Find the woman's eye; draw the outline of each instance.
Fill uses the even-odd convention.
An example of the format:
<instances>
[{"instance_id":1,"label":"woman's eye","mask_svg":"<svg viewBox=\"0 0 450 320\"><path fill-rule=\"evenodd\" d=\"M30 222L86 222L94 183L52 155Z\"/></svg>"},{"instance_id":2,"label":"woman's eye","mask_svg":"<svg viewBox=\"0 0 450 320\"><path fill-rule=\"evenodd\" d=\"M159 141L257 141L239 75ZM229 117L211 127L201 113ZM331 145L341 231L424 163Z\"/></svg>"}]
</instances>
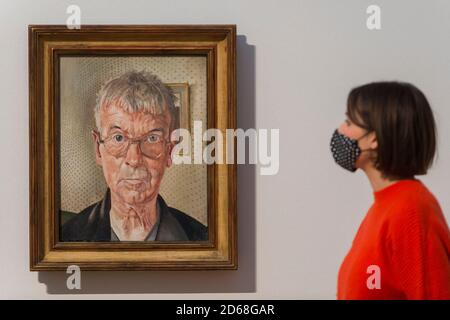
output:
<instances>
[{"instance_id":1,"label":"woman's eye","mask_svg":"<svg viewBox=\"0 0 450 320\"><path fill-rule=\"evenodd\" d=\"M120 134L117 134L113 136L113 140L116 142L121 143L119 142L123 142L124 138L124 136Z\"/></svg>"},{"instance_id":2,"label":"woman's eye","mask_svg":"<svg viewBox=\"0 0 450 320\"><path fill-rule=\"evenodd\" d=\"M161 138L157 135L149 135L147 139L148 139L148 142L154 143L159 141L160 139Z\"/></svg>"}]
</instances>

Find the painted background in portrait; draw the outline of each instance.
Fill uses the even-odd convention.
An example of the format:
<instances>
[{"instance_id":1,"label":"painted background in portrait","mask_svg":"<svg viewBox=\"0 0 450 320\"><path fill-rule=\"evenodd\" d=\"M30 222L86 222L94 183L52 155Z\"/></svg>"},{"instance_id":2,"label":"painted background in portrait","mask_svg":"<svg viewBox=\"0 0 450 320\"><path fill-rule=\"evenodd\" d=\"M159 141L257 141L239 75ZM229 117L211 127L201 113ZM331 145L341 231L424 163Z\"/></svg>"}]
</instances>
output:
<instances>
[{"instance_id":1,"label":"painted background in portrait","mask_svg":"<svg viewBox=\"0 0 450 320\"><path fill-rule=\"evenodd\" d=\"M191 126L194 121L203 121L206 128L207 108L206 57L194 56L152 56L146 57L63 57L60 63L61 107L60 114L61 118L60 141L61 211L77 213L86 207L102 198L106 189L106 185L101 167L96 165L91 130L95 128L94 109L97 94L103 83L128 71L135 70L146 70L156 75L165 83L189 83L189 121ZM207 174L206 165L193 164L191 165L174 165L166 170L162 183L160 193L166 201L168 205L187 213L207 226ZM69 215L63 214L63 222Z\"/></svg>"}]
</instances>

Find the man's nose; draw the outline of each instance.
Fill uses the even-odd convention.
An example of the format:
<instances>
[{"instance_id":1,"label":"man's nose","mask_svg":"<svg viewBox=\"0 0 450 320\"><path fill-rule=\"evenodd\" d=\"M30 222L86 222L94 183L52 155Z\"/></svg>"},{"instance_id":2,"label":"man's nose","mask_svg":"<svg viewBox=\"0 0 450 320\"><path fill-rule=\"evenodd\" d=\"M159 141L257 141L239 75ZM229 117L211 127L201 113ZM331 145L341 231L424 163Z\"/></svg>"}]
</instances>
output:
<instances>
[{"instance_id":1,"label":"man's nose","mask_svg":"<svg viewBox=\"0 0 450 320\"><path fill-rule=\"evenodd\" d=\"M126 155L125 162L128 165L132 167L136 167L141 165L143 161L143 157L138 143L132 143L129 147Z\"/></svg>"}]
</instances>

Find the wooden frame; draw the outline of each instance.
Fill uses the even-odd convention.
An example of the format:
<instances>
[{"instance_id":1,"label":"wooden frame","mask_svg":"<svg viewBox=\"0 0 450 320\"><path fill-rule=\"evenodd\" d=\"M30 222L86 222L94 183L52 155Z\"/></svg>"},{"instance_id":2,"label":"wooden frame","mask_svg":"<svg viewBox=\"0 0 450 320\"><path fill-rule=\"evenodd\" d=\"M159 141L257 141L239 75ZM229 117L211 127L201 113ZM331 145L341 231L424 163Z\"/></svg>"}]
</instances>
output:
<instances>
[{"instance_id":1,"label":"wooden frame","mask_svg":"<svg viewBox=\"0 0 450 320\"><path fill-rule=\"evenodd\" d=\"M60 124L59 113L59 58L66 55L141 55L164 54L205 55L207 59L207 127L223 130L236 127L236 27L232 25L185 25L83 26L79 29L69 29L64 26L48 25L31 25L29 29L29 85L30 175L30 271L65 270L68 265L76 264L83 270L190 270L237 269L236 184L236 164L220 164L208 165L207 172L208 188L208 224L209 240L198 243L130 243L58 242L59 226L59 157L58 148L59 144L58 129Z\"/></svg>"}]
</instances>

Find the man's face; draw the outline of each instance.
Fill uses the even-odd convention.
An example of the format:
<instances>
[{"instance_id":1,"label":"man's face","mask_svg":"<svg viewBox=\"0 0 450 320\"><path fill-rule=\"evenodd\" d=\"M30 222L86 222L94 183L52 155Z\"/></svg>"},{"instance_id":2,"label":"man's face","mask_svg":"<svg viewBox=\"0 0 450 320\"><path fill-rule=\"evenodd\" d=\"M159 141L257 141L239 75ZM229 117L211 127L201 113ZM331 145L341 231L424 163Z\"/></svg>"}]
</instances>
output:
<instances>
[{"instance_id":1,"label":"man's face","mask_svg":"<svg viewBox=\"0 0 450 320\"><path fill-rule=\"evenodd\" d=\"M120 107L112 105L107 108L101 108L99 112L100 126L100 136L93 134L96 147L96 162L102 167L106 182L113 195L118 197L127 204L141 204L152 200L158 193L165 169L171 165L171 152L173 145L169 143L171 118L170 112L166 109L164 113L159 115L151 114L147 111L129 112ZM99 140L118 135L122 135L132 139L145 136L151 133L159 135L168 142L163 143L163 151L157 159L150 158L142 153L139 143L132 143L124 154L117 156L111 154Z\"/></svg>"}]
</instances>

